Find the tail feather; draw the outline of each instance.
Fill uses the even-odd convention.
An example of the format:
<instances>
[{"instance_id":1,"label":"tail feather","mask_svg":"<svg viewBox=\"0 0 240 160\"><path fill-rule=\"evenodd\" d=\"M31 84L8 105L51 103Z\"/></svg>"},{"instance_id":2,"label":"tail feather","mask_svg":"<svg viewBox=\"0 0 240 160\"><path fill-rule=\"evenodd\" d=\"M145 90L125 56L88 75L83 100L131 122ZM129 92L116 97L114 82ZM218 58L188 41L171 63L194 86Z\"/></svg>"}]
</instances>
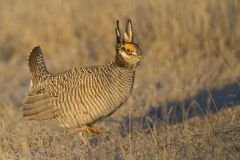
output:
<instances>
[{"instance_id":1,"label":"tail feather","mask_svg":"<svg viewBox=\"0 0 240 160\"><path fill-rule=\"evenodd\" d=\"M49 73L47 69L44 61L43 54L42 54L40 46L36 46L38 47L33 48L32 52L31 52L28 60L28 64L30 69L30 73L31 72L33 76L36 75L40 76L44 76L44 75Z\"/></svg>"}]
</instances>

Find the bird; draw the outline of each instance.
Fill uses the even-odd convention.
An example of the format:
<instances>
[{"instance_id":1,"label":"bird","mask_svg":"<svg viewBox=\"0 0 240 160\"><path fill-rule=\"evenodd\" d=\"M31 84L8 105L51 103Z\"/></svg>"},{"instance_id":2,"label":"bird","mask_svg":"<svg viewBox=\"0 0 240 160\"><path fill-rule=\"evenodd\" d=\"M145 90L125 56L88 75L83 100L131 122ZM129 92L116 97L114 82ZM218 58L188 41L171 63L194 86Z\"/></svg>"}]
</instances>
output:
<instances>
[{"instance_id":1,"label":"bird","mask_svg":"<svg viewBox=\"0 0 240 160\"><path fill-rule=\"evenodd\" d=\"M54 74L49 72L46 66L40 46L35 46L29 55L28 62L31 74L31 79L29 92L23 103L22 113L25 120L35 120L39 121L43 120L47 120L55 122L62 127L69 128L80 128L82 132L97 134L102 132L94 126L96 123L101 121L108 117L122 106L130 96L134 85L135 73L143 57L142 52L138 44L133 41L132 21L128 18L124 34L122 36L119 26L119 20L117 20L115 31L116 37L115 57L110 61L105 64L100 65L86 66L70 69L63 72Z\"/></svg>"}]
</instances>

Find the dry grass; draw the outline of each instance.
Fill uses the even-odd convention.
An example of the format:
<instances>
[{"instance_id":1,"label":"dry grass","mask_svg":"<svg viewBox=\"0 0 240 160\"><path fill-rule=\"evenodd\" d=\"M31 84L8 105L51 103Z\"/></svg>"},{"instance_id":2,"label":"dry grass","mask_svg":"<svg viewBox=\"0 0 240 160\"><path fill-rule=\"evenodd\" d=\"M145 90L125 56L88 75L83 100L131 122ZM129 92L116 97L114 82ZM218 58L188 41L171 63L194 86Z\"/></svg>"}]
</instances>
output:
<instances>
[{"instance_id":1,"label":"dry grass","mask_svg":"<svg viewBox=\"0 0 240 160\"><path fill-rule=\"evenodd\" d=\"M150 128L140 129L140 128L132 130L129 132L123 131L122 126L117 125L125 125L121 122L106 127L111 128L111 134L98 137L91 137L91 145L83 145L79 135L67 130L54 125L49 122L41 123L36 122L32 123L22 122L20 113L8 104L7 106L1 106L1 116L3 117L0 124L1 129L0 136L1 143L0 148L1 153L0 159L26 159L30 157L32 159L239 159L240 139L240 111L239 107L232 109L226 109L213 115L213 114L203 118L197 117L183 123L174 125L169 125L162 121Z\"/></svg>"},{"instance_id":2,"label":"dry grass","mask_svg":"<svg viewBox=\"0 0 240 160\"><path fill-rule=\"evenodd\" d=\"M0 7L0 146L0 159L157 159L240 159L240 111L239 107L240 97L240 29L240 4L238 0L227 1L223 0L195 1L162 0L116 1L104 0L100 2L96 0L83 1L71 0L65 1L40 1L0 0ZM27 62L27 58L30 51L35 45L41 45L49 68L53 72L59 72L71 67L105 63L113 58L114 54L115 38L114 28L116 19L120 19L122 25L128 17L132 17L135 34L135 39L140 45L143 51L144 57L143 63L137 73L133 94L123 107L99 126L109 130L112 134L99 137L90 137L91 145L83 145L79 135L48 122L24 122L21 117L21 104L27 92L30 78Z\"/></svg>"}]
</instances>

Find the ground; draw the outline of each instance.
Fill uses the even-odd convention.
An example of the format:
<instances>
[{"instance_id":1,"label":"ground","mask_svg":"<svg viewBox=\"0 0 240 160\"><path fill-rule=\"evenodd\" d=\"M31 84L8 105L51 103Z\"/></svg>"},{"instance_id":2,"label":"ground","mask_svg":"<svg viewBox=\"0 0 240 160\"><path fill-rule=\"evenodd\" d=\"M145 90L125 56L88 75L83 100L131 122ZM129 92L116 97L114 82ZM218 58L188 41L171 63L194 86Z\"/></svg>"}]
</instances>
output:
<instances>
[{"instance_id":1,"label":"ground","mask_svg":"<svg viewBox=\"0 0 240 160\"><path fill-rule=\"evenodd\" d=\"M12 1L2 0L0 4L0 14L1 18L0 29L0 159L158 159L240 159L240 47L240 4L238 0L182 1L173 0L147 1L117 1L103 0L100 4L97 0L85 1L70 0L65 2L56 0L50 1L38 1L26 0L24 4L21 0ZM25 121L22 119L21 106L25 96L27 95L31 77L27 64L28 55L34 46L41 45L48 69L54 73L60 72L73 67L79 67L87 65L103 64L112 60L115 54L115 34L114 29L118 18L120 22L120 26L123 31L126 20L130 17L133 23L134 40L142 50L144 58L136 74L135 83L132 94L126 103L110 117L96 126L110 132L99 136L89 136L89 144L83 144L80 135L69 129L62 128L48 121L34 122Z\"/></svg>"}]
</instances>

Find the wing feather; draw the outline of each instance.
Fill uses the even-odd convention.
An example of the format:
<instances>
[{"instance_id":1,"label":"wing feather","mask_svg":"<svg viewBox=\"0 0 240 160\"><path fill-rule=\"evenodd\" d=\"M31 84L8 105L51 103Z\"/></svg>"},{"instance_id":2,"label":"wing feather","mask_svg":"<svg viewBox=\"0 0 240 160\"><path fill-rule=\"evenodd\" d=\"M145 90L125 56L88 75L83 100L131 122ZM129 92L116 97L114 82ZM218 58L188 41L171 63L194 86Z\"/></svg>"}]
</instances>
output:
<instances>
[{"instance_id":1,"label":"wing feather","mask_svg":"<svg viewBox=\"0 0 240 160\"><path fill-rule=\"evenodd\" d=\"M38 94L40 95L28 96L23 105L23 115L24 119L31 120L44 120L53 118L59 116L59 111L60 111L59 107L53 105L54 100L55 100L58 98L47 94Z\"/></svg>"}]
</instances>

